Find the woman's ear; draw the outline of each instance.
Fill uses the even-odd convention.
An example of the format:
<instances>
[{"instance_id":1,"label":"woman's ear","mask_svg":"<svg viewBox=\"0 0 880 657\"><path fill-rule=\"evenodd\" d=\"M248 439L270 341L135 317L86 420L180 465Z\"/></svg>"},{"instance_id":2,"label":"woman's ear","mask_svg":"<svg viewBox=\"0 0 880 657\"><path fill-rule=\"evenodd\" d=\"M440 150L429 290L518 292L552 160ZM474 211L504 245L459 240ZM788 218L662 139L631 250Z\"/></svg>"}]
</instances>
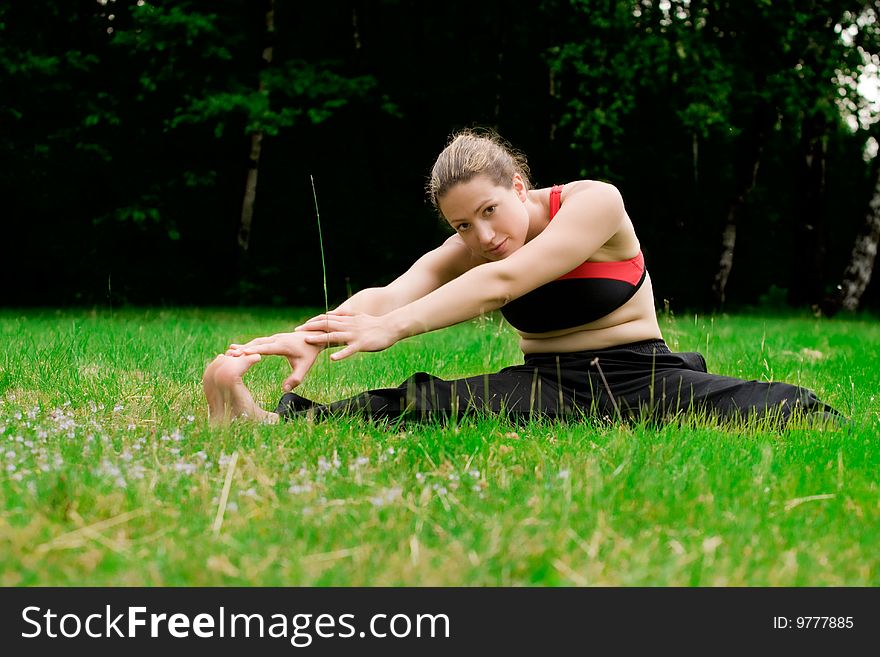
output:
<instances>
[{"instance_id":1,"label":"woman's ear","mask_svg":"<svg viewBox=\"0 0 880 657\"><path fill-rule=\"evenodd\" d=\"M527 200L527 187L525 182L521 174L515 173L513 177L513 188L520 200L524 202Z\"/></svg>"}]
</instances>

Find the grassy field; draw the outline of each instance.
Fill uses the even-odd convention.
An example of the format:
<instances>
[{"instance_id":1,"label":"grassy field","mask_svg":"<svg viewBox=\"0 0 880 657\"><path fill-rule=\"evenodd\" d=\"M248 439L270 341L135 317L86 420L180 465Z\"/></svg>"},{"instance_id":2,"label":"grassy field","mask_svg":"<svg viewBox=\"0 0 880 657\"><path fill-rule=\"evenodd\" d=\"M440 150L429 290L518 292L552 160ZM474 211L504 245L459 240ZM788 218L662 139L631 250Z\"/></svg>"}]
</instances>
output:
<instances>
[{"instance_id":1,"label":"grassy field","mask_svg":"<svg viewBox=\"0 0 880 657\"><path fill-rule=\"evenodd\" d=\"M880 400L880 324L872 317L820 320L807 316L661 316L662 331L673 350L704 352L711 371L735 376L800 383L852 418L850 425L837 430L718 428L697 422L658 428L593 423L512 425L492 417L465 421L455 426L376 426L352 419L313 424L303 419L275 426L238 423L217 430L208 426L199 380L205 363L229 343L288 329L309 315L308 310L165 310L0 312L0 585L879 585L880 539ZM395 385L419 369L448 378L493 370L520 360L514 334L496 318L488 318L409 340L381 354L360 355L337 364L323 357L299 392L324 402L370 387ZM259 401L274 409L288 364L275 357L258 365L247 380Z\"/></svg>"}]
</instances>

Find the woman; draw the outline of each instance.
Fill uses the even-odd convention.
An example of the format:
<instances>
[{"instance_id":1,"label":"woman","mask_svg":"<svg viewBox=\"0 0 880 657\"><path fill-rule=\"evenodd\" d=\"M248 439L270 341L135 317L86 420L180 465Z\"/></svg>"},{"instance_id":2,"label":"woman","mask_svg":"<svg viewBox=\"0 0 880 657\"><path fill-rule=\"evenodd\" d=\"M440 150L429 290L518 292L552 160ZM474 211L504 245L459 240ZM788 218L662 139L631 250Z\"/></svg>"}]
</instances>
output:
<instances>
[{"instance_id":1,"label":"woman","mask_svg":"<svg viewBox=\"0 0 880 657\"><path fill-rule=\"evenodd\" d=\"M586 179L551 188L531 189L525 160L494 135L464 131L453 138L435 162L428 187L431 201L456 233L417 261L409 270L386 287L362 290L333 311L312 318L295 331L233 345L207 367L203 380L212 423L243 416L266 421L303 414L361 413L377 419L407 416L444 418L478 411L501 412L513 418L589 416L665 418L689 411L729 419L756 416L786 421L795 412L834 413L809 391L789 384L748 381L706 373L705 360L697 353L671 353L663 340L656 316L651 283L632 223L615 186ZM374 390L332 404L316 404L289 391L303 380L322 348L343 346L329 358L337 361L358 352L382 350L405 338L458 323L498 308L518 331L525 362L494 373L450 381L419 372L396 388ZM287 356L294 372L284 383L285 394L273 414L259 408L242 382L242 375L265 354Z\"/></svg>"}]
</instances>

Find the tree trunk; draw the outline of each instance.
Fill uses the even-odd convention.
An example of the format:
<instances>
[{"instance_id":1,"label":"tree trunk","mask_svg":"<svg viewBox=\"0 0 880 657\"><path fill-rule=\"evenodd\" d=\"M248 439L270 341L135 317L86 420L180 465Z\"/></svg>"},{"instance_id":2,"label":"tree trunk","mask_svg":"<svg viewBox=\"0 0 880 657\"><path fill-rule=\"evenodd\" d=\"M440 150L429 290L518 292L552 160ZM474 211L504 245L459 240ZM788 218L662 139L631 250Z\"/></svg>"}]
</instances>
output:
<instances>
[{"instance_id":1,"label":"tree trunk","mask_svg":"<svg viewBox=\"0 0 880 657\"><path fill-rule=\"evenodd\" d=\"M248 165L248 170L242 207L240 223L237 239L239 247L243 252L248 250L257 187L258 169L261 153L263 134L261 130L251 135L251 150Z\"/></svg>"},{"instance_id":2,"label":"tree trunk","mask_svg":"<svg viewBox=\"0 0 880 657\"><path fill-rule=\"evenodd\" d=\"M722 235L721 247L722 247L718 270L713 285L713 294L716 305L723 306L726 299L726 287L733 264L736 240L738 205L731 204L728 210L726 222Z\"/></svg>"},{"instance_id":3,"label":"tree trunk","mask_svg":"<svg viewBox=\"0 0 880 657\"><path fill-rule=\"evenodd\" d=\"M817 111L814 115L805 117L803 121L801 143L801 160L797 188L796 218L793 233L792 274L789 287L788 302L797 306L809 305L816 311L822 299L827 241L823 209L827 142L827 120Z\"/></svg>"},{"instance_id":4,"label":"tree trunk","mask_svg":"<svg viewBox=\"0 0 880 657\"><path fill-rule=\"evenodd\" d=\"M827 303L822 309L831 316L841 309L852 312L857 311L862 295L870 282L880 239L880 175L878 175L873 196L870 203L861 234L855 240L849 264L844 273L842 282L838 287L836 296Z\"/></svg>"},{"instance_id":5,"label":"tree trunk","mask_svg":"<svg viewBox=\"0 0 880 657\"><path fill-rule=\"evenodd\" d=\"M242 252L247 252L249 245L256 195L259 164L262 148L263 132L257 131L251 135L251 149L237 241ZM274 37L274 16L275 0L269 0L269 4L266 14L266 45L262 54L264 62L264 67L268 67L272 61ZM259 84L259 93L268 94L262 77Z\"/></svg>"},{"instance_id":6,"label":"tree trunk","mask_svg":"<svg viewBox=\"0 0 880 657\"><path fill-rule=\"evenodd\" d=\"M712 287L713 295L716 306L722 306L726 299L726 288L733 265L736 241L738 217L756 183L760 162L767 133L772 127L775 120L775 114L769 104L762 103L754 110L752 128L744 135L739 147L739 155L735 171L735 192L729 204L724 228L722 234L721 254L719 260L718 268Z\"/></svg>"}]
</instances>

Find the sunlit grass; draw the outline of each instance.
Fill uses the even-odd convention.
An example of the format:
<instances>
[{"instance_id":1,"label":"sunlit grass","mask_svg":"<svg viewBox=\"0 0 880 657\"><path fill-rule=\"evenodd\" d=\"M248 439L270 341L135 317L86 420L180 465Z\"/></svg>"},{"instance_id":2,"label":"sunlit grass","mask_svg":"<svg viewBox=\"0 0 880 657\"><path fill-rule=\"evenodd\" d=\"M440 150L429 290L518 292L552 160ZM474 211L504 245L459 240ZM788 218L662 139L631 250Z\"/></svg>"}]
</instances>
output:
<instances>
[{"instance_id":1,"label":"sunlit grass","mask_svg":"<svg viewBox=\"0 0 880 657\"><path fill-rule=\"evenodd\" d=\"M1 312L0 323L0 585L877 585L880 508L878 493L880 406L877 399L880 333L875 317L820 321L807 316L662 316L662 327L671 349L703 351L713 372L735 376L800 383L849 416L852 423L837 431L796 427L783 432L756 425L721 429L699 419L663 427L595 422L514 426L499 418L468 419L455 425L373 425L357 419L209 428L199 380L205 363L230 342L289 329L310 314L307 310L169 310ZM492 371L521 360L514 335L499 319L491 318L408 340L381 354L360 355L335 364L323 356L300 393L325 402L369 388L396 385L419 369L447 378ZM250 373L247 381L266 408L275 408L288 365L281 359L267 359ZM233 453L236 460L219 531L214 524Z\"/></svg>"}]
</instances>

